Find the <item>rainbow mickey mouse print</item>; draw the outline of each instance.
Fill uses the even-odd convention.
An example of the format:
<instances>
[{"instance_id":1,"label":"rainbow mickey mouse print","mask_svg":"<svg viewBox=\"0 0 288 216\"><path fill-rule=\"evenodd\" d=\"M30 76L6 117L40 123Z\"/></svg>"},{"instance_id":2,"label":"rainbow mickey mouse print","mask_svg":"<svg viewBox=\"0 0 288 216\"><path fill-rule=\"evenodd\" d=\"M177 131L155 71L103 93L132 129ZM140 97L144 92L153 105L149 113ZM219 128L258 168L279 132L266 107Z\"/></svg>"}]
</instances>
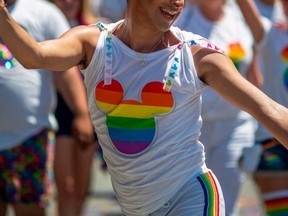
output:
<instances>
[{"instance_id":1,"label":"rainbow mickey mouse print","mask_svg":"<svg viewBox=\"0 0 288 216\"><path fill-rule=\"evenodd\" d=\"M141 93L142 101L140 102L132 99L130 100L123 100L124 96L124 90L121 84L117 81L113 79L111 85L104 85L104 81L100 82L95 89L95 97L97 106L104 112L106 113L106 123L111 141L117 150L122 153L129 155L137 154L142 152L150 146L154 139L156 132L156 122L155 115L160 114L166 114L172 110L174 102L171 92L163 90L163 82L150 82L144 86Z\"/></svg>"}]
</instances>

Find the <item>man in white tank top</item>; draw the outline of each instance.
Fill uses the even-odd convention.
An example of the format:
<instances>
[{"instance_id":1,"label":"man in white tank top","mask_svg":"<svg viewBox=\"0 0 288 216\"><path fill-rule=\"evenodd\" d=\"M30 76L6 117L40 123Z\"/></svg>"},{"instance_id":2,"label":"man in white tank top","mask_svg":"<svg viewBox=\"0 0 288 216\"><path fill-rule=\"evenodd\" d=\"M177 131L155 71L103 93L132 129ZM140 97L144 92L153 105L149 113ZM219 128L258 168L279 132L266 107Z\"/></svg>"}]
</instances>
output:
<instances>
[{"instance_id":1,"label":"man in white tank top","mask_svg":"<svg viewBox=\"0 0 288 216\"><path fill-rule=\"evenodd\" d=\"M201 125L201 95L206 85L210 86L231 103L256 117L283 145L288 146L288 120L280 120L282 115L288 115L288 110L272 100L244 79L237 71L231 60L218 47L199 35L182 31L172 25L184 8L186 0L156 0L152 1L142 0L134 1L128 0L125 19L107 26L100 23L95 26L82 26L73 28L56 40L37 43L16 24L7 11L3 0L0 0L0 36L19 61L28 68L36 68L41 67L57 71L62 71L78 64L82 69L87 90L90 115L107 163L113 186L124 215L144 216L149 215L189 216L193 215L225 216L224 201L218 181L213 174L206 166L203 146L199 141Z\"/></svg>"}]
</instances>

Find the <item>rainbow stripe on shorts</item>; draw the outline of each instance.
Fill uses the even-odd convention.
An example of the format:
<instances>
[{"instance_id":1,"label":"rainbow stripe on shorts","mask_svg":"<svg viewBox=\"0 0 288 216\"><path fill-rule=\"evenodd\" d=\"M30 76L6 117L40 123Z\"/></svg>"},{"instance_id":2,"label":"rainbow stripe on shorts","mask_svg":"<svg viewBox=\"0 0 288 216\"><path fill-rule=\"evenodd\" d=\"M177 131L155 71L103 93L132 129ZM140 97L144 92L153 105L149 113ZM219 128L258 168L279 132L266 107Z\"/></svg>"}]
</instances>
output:
<instances>
[{"instance_id":1,"label":"rainbow stripe on shorts","mask_svg":"<svg viewBox=\"0 0 288 216\"><path fill-rule=\"evenodd\" d=\"M201 185L203 189L205 196L205 203L204 212L203 216L220 216L220 199L218 187L216 182L211 172L210 171L208 172L203 174L197 177L197 178Z\"/></svg>"}]
</instances>

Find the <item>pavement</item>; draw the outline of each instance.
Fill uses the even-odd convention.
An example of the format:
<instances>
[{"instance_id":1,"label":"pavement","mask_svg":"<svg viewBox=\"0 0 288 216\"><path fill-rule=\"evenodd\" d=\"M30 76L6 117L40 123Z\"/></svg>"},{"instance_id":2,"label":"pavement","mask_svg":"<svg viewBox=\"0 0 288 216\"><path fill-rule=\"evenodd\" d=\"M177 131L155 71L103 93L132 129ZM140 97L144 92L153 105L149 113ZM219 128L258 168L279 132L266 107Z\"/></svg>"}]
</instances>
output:
<instances>
[{"instance_id":1,"label":"pavement","mask_svg":"<svg viewBox=\"0 0 288 216\"><path fill-rule=\"evenodd\" d=\"M82 216L121 216L121 211L119 206L115 198L112 187L109 174L101 169L99 161L95 158L92 165L91 174L91 182L86 202L84 207ZM238 216L264 216L263 209L259 201L258 192L252 179L249 176L243 185L241 192L240 198L238 202ZM47 216L57 216L56 211L56 198L47 209ZM7 216L14 216L10 210Z\"/></svg>"}]
</instances>

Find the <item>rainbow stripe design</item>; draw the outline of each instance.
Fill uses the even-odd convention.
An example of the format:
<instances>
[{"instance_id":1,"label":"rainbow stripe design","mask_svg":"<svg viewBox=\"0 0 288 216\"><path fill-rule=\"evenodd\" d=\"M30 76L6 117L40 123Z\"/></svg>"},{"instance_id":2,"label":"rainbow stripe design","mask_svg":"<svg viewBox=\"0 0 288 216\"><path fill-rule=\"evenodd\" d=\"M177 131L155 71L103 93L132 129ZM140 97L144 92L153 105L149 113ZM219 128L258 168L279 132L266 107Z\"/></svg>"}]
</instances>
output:
<instances>
[{"instance_id":1,"label":"rainbow stripe design","mask_svg":"<svg viewBox=\"0 0 288 216\"><path fill-rule=\"evenodd\" d=\"M104 85L104 81L100 82L95 89L95 94L96 104L103 112L107 113L106 118L106 124L108 128L108 132L113 144L117 150L125 154L129 154L130 155L139 153L146 149L153 142L156 132L156 124L155 115L167 113L171 111L174 103L173 97L171 93L163 90L163 82L152 82L145 85L141 92L142 102L131 100L123 100L124 96L124 91L120 83L113 79L111 85Z\"/></svg>"},{"instance_id":2,"label":"rainbow stripe design","mask_svg":"<svg viewBox=\"0 0 288 216\"><path fill-rule=\"evenodd\" d=\"M288 46L287 46L281 51L280 55L280 59L286 64L288 64ZM283 74L283 78L284 86L285 86L287 91L288 91L288 67L287 67L284 72Z\"/></svg>"},{"instance_id":3,"label":"rainbow stripe design","mask_svg":"<svg viewBox=\"0 0 288 216\"><path fill-rule=\"evenodd\" d=\"M233 62L236 68L239 69L239 62L244 59L246 55L245 51L240 42L237 42L229 44L228 48L228 52L227 52L229 57Z\"/></svg>"},{"instance_id":4,"label":"rainbow stripe design","mask_svg":"<svg viewBox=\"0 0 288 216\"><path fill-rule=\"evenodd\" d=\"M268 216L287 216L288 214L288 197L282 197L284 198L279 198L271 200L266 200L265 203L266 212Z\"/></svg>"},{"instance_id":5,"label":"rainbow stripe design","mask_svg":"<svg viewBox=\"0 0 288 216\"><path fill-rule=\"evenodd\" d=\"M288 92L288 68L284 71L283 78L284 85L285 87Z\"/></svg>"},{"instance_id":6,"label":"rainbow stripe design","mask_svg":"<svg viewBox=\"0 0 288 216\"><path fill-rule=\"evenodd\" d=\"M217 185L213 176L211 172L210 171L208 172L203 174L197 177L197 178L201 185L203 189L205 195L205 199L204 216L219 216L220 214L220 209L219 197L219 193Z\"/></svg>"},{"instance_id":7,"label":"rainbow stripe design","mask_svg":"<svg viewBox=\"0 0 288 216\"><path fill-rule=\"evenodd\" d=\"M281 54L281 57L282 61L288 64L288 46L286 46L281 52L280 56Z\"/></svg>"},{"instance_id":8,"label":"rainbow stripe design","mask_svg":"<svg viewBox=\"0 0 288 216\"><path fill-rule=\"evenodd\" d=\"M279 162L277 163L281 162L281 161L278 155L267 152L265 152L264 155L264 157L267 162L267 163L274 164L272 163L276 163Z\"/></svg>"}]
</instances>

